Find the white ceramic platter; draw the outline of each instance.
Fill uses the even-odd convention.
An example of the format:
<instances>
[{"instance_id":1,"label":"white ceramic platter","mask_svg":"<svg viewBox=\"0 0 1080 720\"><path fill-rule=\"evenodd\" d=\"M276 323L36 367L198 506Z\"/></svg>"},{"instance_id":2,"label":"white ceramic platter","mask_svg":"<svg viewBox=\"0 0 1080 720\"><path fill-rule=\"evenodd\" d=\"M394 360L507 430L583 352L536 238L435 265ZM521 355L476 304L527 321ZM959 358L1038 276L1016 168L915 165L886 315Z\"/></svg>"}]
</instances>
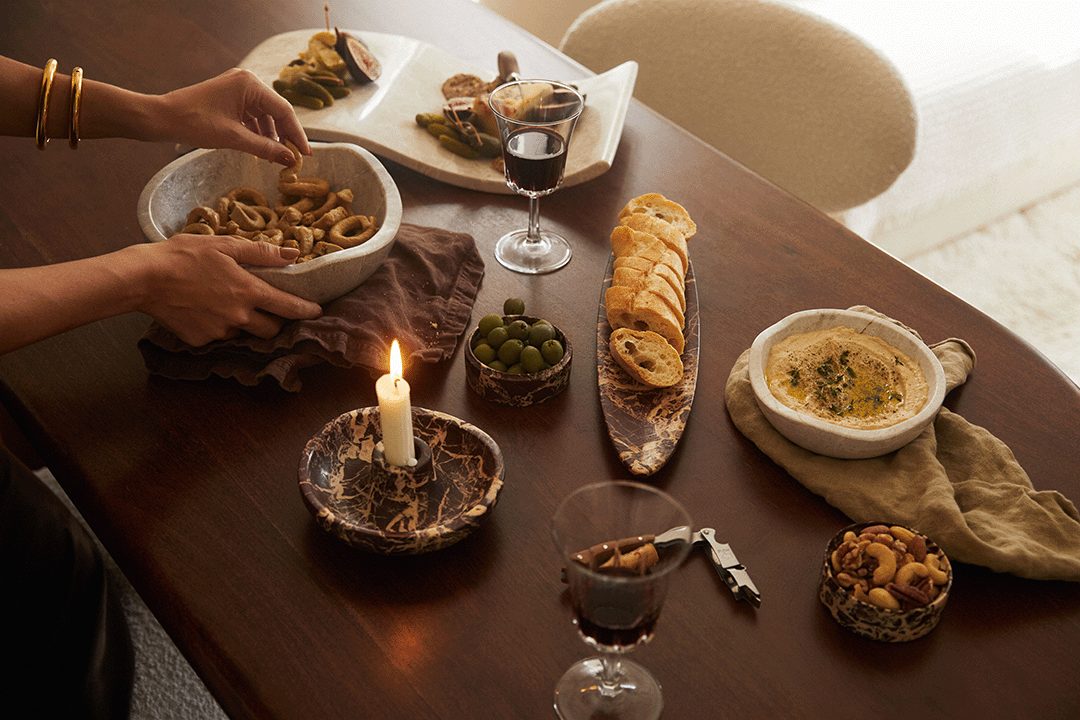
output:
<instances>
[{"instance_id":1,"label":"white ceramic platter","mask_svg":"<svg viewBox=\"0 0 1080 720\"><path fill-rule=\"evenodd\" d=\"M497 75L492 57L492 69L477 68L431 45L404 36L348 30L366 44L383 68L378 81L364 85L351 84L352 94L321 110L296 107L297 115L311 139L333 142L350 142L442 182L484 192L511 194L502 175L486 160L466 160L444 149L438 141L415 123L417 113L439 112L444 101L441 91L442 82L456 73L471 73L489 81ZM598 177L612 166L637 74L637 63L630 61L603 74L587 78L547 78L575 84L586 96L586 108L572 138L563 185L570 186ZM265 40L240 62L240 67L251 70L269 85L289 62L297 58L317 29L290 31Z\"/></svg>"}]
</instances>

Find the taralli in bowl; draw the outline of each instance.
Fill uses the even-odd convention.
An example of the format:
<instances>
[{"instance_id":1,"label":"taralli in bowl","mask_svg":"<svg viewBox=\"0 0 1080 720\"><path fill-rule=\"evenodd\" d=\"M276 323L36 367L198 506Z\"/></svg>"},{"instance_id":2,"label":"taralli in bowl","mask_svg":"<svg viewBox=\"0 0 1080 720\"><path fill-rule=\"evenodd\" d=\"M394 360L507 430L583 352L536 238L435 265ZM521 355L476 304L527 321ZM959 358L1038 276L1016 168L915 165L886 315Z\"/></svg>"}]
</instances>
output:
<instances>
[{"instance_id":1,"label":"taralli in bowl","mask_svg":"<svg viewBox=\"0 0 1080 720\"><path fill-rule=\"evenodd\" d=\"M139 199L138 217L145 236L152 242L162 241L176 233L201 231L205 234L233 234L257 240L263 228L267 237L294 215L297 240L307 261L280 268L247 268L273 286L322 305L355 289L380 267L392 249L402 216L401 198L396 185L382 164L369 152L351 143L311 143L313 156L303 158L299 172L291 173L281 166L235 150L195 150L165 166L146 185ZM222 200L234 201L225 212ZM282 244L277 235L267 241ZM321 217L302 219L305 213Z\"/></svg>"},{"instance_id":2,"label":"taralli in bowl","mask_svg":"<svg viewBox=\"0 0 1080 720\"><path fill-rule=\"evenodd\" d=\"M760 333L749 350L749 376L757 404L774 428L795 444L820 455L848 459L876 457L897 450L917 437L933 421L945 396L945 376L939 360L925 343L899 325L869 314L849 310L817 309L792 314Z\"/></svg>"},{"instance_id":3,"label":"taralli in bowl","mask_svg":"<svg viewBox=\"0 0 1080 720\"><path fill-rule=\"evenodd\" d=\"M952 568L946 556L934 542L915 530L906 527L881 523L862 523L843 528L828 544L824 558L819 588L819 599L838 623L854 633L882 642L905 642L921 638L935 628L939 621L952 586Z\"/></svg>"}]
</instances>

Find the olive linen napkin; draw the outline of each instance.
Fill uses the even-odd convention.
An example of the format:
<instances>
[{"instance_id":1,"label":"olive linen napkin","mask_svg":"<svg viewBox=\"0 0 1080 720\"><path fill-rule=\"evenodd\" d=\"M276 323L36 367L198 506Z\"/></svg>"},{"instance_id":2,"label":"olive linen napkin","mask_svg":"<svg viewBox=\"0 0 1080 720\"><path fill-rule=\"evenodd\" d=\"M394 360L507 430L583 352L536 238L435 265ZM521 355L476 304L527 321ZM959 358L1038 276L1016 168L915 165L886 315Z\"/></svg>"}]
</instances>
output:
<instances>
[{"instance_id":1,"label":"olive linen napkin","mask_svg":"<svg viewBox=\"0 0 1080 720\"><path fill-rule=\"evenodd\" d=\"M750 385L747 350L735 363L726 386L727 409L735 425L768 456L808 488L856 522L886 522L913 527L936 541L952 559L1031 579L1080 581L1080 517L1074 504L1056 491L1037 491L1009 448L985 429L942 407L932 424L908 445L882 457L859 460L844 460L822 456L799 447L775 430L759 409ZM975 354L964 340L950 339L931 346L945 370L947 392L964 383L975 366ZM850 309L873 314L897 322L862 305Z\"/></svg>"},{"instance_id":2,"label":"olive linen napkin","mask_svg":"<svg viewBox=\"0 0 1080 720\"><path fill-rule=\"evenodd\" d=\"M262 339L248 334L198 347L190 346L156 323L152 323L138 344L148 371L171 379L202 380L214 375L235 379L245 385L256 385L266 378L273 378L287 391L296 392L301 389L300 370L326 361L339 367L366 367L374 374L386 373L391 341L396 338L408 360L435 363L450 357L467 326L485 266L471 235L402 223L394 247L383 265L355 290L325 305L321 318L288 322L274 338Z\"/></svg>"}]
</instances>

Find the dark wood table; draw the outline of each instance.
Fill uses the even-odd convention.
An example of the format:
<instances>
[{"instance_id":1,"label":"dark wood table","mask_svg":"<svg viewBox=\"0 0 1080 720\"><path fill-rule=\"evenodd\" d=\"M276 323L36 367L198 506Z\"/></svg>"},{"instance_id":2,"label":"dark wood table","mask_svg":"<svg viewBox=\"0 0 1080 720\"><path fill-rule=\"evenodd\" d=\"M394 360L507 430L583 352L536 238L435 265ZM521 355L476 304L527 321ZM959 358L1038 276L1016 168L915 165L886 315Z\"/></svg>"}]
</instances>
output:
<instances>
[{"instance_id":1,"label":"dark wood table","mask_svg":"<svg viewBox=\"0 0 1080 720\"><path fill-rule=\"evenodd\" d=\"M652 481L690 506L698 526L714 526L747 565L764 598L760 610L735 602L704 557L691 559L675 578L654 642L634 653L663 682L668 718L858 717L863 718L1080 717L1080 585L1061 582L1033 582L961 564L943 622L928 638L901 646L878 644L841 630L816 599L818 572L825 543L847 519L774 465L734 428L724 408L723 388L733 362L761 329L794 310L865 303L904 321L932 341L961 335L979 352L973 379L949 396L947 406L1006 441L1039 489L1057 489L1080 500L1080 391L1040 354L990 318L635 102L613 168L601 177L543 200L543 221L569 235L576 253L569 267L532 279L503 270L490 254L498 235L525 220L525 200L457 189L388 163L403 196L405 221L472 233L488 267L474 318L513 295L569 332L580 354L568 392L543 405L515 410L486 404L466 389L461 348L449 362L412 369L413 403L473 422L495 437L507 461L506 485L491 522L461 543L437 554L395 559L356 552L319 529L301 501L295 472L304 442L338 413L376 403L368 373L322 366L305 371L300 394L224 381L176 382L149 376L135 347L149 320L134 314L94 324L0 358L1 398L147 603L227 712L234 718L552 718L552 686L568 665L589 652L570 624L547 525L557 501L583 482L627 476L606 436L590 357L611 226L626 199L659 191L690 209L700 229L691 247L700 297L703 344L697 397L686 434L672 460ZM3 53L38 66L54 55L64 70L81 64L87 76L155 93L205 79L233 65L268 35L323 25L322 4L272 0L220 3L154 0L137 3L11 3L0 30ZM39 153L30 139L0 139L0 263L7 267L62 261L109 251L142 239L134 207L143 184L175 155L172 147L121 141L86 142L74 153L58 142ZM531 73L574 78L583 69L469 0L372 0L333 4L335 25L414 36L494 71L496 52L511 48Z\"/></svg>"}]
</instances>

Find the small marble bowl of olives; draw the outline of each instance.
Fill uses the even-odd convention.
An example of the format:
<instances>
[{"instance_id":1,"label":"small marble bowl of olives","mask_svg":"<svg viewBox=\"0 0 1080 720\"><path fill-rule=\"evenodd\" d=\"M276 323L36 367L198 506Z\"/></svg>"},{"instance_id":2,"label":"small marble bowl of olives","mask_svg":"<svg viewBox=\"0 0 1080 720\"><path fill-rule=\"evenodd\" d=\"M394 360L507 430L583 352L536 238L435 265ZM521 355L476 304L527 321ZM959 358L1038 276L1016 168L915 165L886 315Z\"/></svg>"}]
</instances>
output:
<instances>
[{"instance_id":1,"label":"small marble bowl of olives","mask_svg":"<svg viewBox=\"0 0 1080 720\"><path fill-rule=\"evenodd\" d=\"M523 302L513 297L504 303L503 314L491 313L483 317L472 334L465 355L466 376L469 387L482 398L494 403L516 407L524 407L543 402L561 393L569 384L572 355L571 343L561 331L545 319L525 315Z\"/></svg>"}]
</instances>

